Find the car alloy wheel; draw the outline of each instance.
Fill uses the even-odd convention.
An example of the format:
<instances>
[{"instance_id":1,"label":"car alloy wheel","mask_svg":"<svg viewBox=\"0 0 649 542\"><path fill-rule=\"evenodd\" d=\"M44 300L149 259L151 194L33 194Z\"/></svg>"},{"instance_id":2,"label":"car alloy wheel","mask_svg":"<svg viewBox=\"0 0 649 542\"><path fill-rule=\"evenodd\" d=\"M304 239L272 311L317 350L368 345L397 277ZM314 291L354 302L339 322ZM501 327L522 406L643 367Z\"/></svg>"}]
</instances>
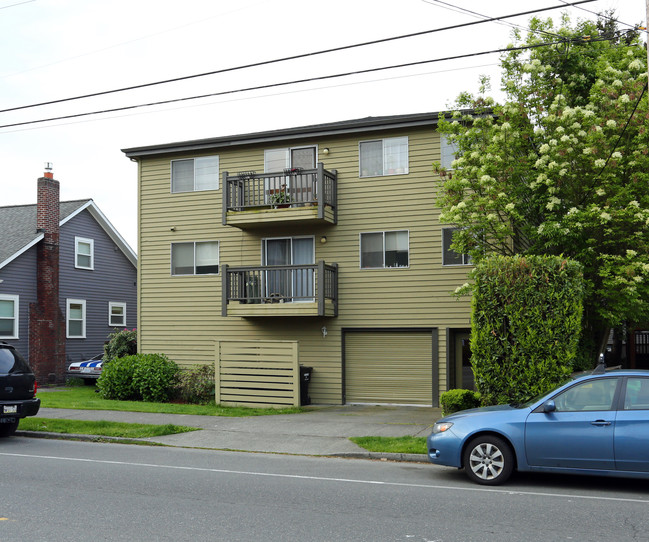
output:
<instances>
[{"instance_id":1,"label":"car alloy wheel","mask_svg":"<svg viewBox=\"0 0 649 542\"><path fill-rule=\"evenodd\" d=\"M466 448L464 454L464 465L465 471L471 480L480 484L487 485L495 485L500 484L506 481L512 473L514 460L513 454L508 444L503 440L497 437L489 435L486 435L481 437L477 437L470 442Z\"/></svg>"}]
</instances>

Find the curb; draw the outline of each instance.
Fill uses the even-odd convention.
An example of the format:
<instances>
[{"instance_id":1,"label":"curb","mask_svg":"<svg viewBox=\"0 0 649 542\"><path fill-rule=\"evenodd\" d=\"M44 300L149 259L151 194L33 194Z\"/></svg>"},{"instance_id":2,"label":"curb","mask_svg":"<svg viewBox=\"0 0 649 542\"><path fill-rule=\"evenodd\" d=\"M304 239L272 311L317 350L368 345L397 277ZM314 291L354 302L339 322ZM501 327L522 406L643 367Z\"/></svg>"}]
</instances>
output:
<instances>
[{"instance_id":1,"label":"curb","mask_svg":"<svg viewBox=\"0 0 649 542\"><path fill-rule=\"evenodd\" d=\"M68 440L91 442L105 442L126 443L149 444L159 444L148 439L141 439L107 436L37 431L17 430L14 435L29 438ZM340 452L342 453L324 454L329 457L333 457L355 459L366 459L383 461L410 462L428 463L428 457L424 454L404 454L369 452ZM306 455L318 456L320 454L303 454ZM176 447L169 444L165 444L165 446ZM246 450L238 450L242 452L246 452Z\"/></svg>"}]
</instances>

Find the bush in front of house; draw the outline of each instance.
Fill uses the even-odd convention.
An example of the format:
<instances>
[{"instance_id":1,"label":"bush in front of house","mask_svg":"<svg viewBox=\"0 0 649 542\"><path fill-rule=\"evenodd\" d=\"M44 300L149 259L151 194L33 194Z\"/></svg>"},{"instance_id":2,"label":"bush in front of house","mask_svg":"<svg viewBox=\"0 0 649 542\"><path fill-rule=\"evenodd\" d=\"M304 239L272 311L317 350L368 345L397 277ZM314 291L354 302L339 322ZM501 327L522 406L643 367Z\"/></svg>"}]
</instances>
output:
<instances>
[{"instance_id":1,"label":"bush in front of house","mask_svg":"<svg viewBox=\"0 0 649 542\"><path fill-rule=\"evenodd\" d=\"M140 354L135 365L133 377L133 384L139 395L142 400L148 402L167 402L173 396L174 386L179 369L178 365L163 354Z\"/></svg>"},{"instance_id":2,"label":"bush in front of house","mask_svg":"<svg viewBox=\"0 0 649 542\"><path fill-rule=\"evenodd\" d=\"M205 404L215 399L215 376L214 367L210 365L199 365L187 369L183 369L178 373L175 388L175 399L186 403Z\"/></svg>"},{"instance_id":3,"label":"bush in front of house","mask_svg":"<svg viewBox=\"0 0 649 542\"><path fill-rule=\"evenodd\" d=\"M104 362L112 361L114 359L137 354L137 329L124 329L122 330L117 330L110 334L108 343L104 347Z\"/></svg>"},{"instance_id":4,"label":"bush in front of house","mask_svg":"<svg viewBox=\"0 0 649 542\"><path fill-rule=\"evenodd\" d=\"M101 374L97 380L96 387L101 397L105 399L126 400L138 400L138 395L133 380L137 358L137 355L115 358L109 363L104 363Z\"/></svg>"},{"instance_id":5,"label":"bush in front of house","mask_svg":"<svg viewBox=\"0 0 649 542\"><path fill-rule=\"evenodd\" d=\"M127 400L141 400L151 402L166 402L172 397L177 374L179 369L176 363L170 360L164 354L138 354L117 358L105 365L97 382L97 388L102 398L106 399Z\"/></svg>"},{"instance_id":6,"label":"bush in front of house","mask_svg":"<svg viewBox=\"0 0 649 542\"><path fill-rule=\"evenodd\" d=\"M440 399L440 403L442 407L442 415L446 416L459 411L479 407L481 404L481 398L479 393L475 391L466 389L453 389L441 394Z\"/></svg>"},{"instance_id":7,"label":"bush in front of house","mask_svg":"<svg viewBox=\"0 0 649 542\"><path fill-rule=\"evenodd\" d=\"M545 392L566 379L572 371L581 331L582 303L584 288L581 264L563 257L549 256L495 256L484 259L476 266L473 276L475 280L472 301L471 361L477 390L481 393L483 405L523 402L530 398Z\"/></svg>"}]
</instances>

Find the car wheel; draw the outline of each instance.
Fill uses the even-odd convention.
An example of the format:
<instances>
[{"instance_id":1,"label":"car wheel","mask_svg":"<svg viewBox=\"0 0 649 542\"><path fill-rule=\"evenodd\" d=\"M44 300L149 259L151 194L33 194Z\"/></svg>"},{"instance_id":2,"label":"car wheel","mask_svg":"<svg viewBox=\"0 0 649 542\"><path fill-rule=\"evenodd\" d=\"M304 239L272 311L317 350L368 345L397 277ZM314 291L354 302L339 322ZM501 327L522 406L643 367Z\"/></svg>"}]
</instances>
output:
<instances>
[{"instance_id":1,"label":"car wheel","mask_svg":"<svg viewBox=\"0 0 649 542\"><path fill-rule=\"evenodd\" d=\"M509 445L503 439L490 435L486 435L472 439L464 450L463 461L464 469L469 478L474 482L485 485L497 485L505 482L511 475L514 465L514 456Z\"/></svg>"},{"instance_id":2,"label":"car wheel","mask_svg":"<svg viewBox=\"0 0 649 542\"><path fill-rule=\"evenodd\" d=\"M83 378L84 385L89 386L94 386L96 382L96 380L94 379L85 378L84 380Z\"/></svg>"},{"instance_id":3,"label":"car wheel","mask_svg":"<svg viewBox=\"0 0 649 542\"><path fill-rule=\"evenodd\" d=\"M7 437L13 435L17 429L19 422L18 418L14 422L8 423L0 423L0 437Z\"/></svg>"}]
</instances>

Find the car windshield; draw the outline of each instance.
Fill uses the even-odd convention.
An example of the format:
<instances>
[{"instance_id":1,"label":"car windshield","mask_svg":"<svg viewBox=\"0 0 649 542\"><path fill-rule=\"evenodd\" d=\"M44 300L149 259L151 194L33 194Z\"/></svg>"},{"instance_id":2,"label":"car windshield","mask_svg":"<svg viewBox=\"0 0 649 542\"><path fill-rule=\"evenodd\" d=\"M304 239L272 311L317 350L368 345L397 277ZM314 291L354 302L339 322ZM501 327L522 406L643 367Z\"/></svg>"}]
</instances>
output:
<instances>
[{"instance_id":1,"label":"car windshield","mask_svg":"<svg viewBox=\"0 0 649 542\"><path fill-rule=\"evenodd\" d=\"M519 408L523 408L527 407L528 408L537 402L542 398L560 387L573 380L573 378L569 377L559 384L553 388L542 393L524 402L511 405Z\"/></svg>"}]
</instances>

